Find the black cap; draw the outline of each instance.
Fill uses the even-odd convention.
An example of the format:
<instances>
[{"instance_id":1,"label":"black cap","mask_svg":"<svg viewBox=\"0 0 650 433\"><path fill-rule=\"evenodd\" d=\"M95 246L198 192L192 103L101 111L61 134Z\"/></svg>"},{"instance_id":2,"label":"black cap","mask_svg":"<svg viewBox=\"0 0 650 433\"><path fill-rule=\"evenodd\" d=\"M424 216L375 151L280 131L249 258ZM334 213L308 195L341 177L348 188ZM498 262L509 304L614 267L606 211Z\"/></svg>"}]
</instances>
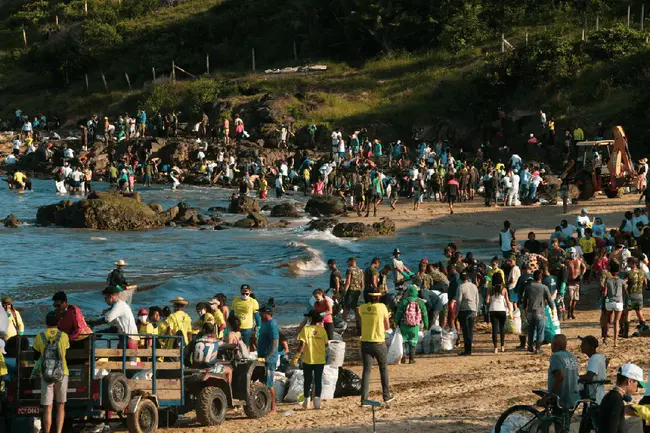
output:
<instances>
[{"instance_id":1,"label":"black cap","mask_svg":"<svg viewBox=\"0 0 650 433\"><path fill-rule=\"evenodd\" d=\"M260 314L264 313L273 314L272 308L271 308L267 305L262 305L258 310Z\"/></svg>"},{"instance_id":2,"label":"black cap","mask_svg":"<svg viewBox=\"0 0 650 433\"><path fill-rule=\"evenodd\" d=\"M240 288L240 292L242 290L248 289L246 290L251 290L251 289L250 285L246 284L242 284Z\"/></svg>"},{"instance_id":3,"label":"black cap","mask_svg":"<svg viewBox=\"0 0 650 433\"><path fill-rule=\"evenodd\" d=\"M401 251L397 248L395 248L393 252L393 255L401 254Z\"/></svg>"},{"instance_id":4,"label":"black cap","mask_svg":"<svg viewBox=\"0 0 650 433\"><path fill-rule=\"evenodd\" d=\"M47 313L46 318L46 325L49 326L57 326L59 322L59 316L55 311L51 311Z\"/></svg>"},{"instance_id":5,"label":"black cap","mask_svg":"<svg viewBox=\"0 0 650 433\"><path fill-rule=\"evenodd\" d=\"M598 348L599 344L598 340L596 337L589 335L590 336L583 337L579 337L581 341L585 342L595 349Z\"/></svg>"},{"instance_id":6,"label":"black cap","mask_svg":"<svg viewBox=\"0 0 650 433\"><path fill-rule=\"evenodd\" d=\"M329 259L327 262L328 265L336 264L336 260L334 259Z\"/></svg>"},{"instance_id":7,"label":"black cap","mask_svg":"<svg viewBox=\"0 0 650 433\"><path fill-rule=\"evenodd\" d=\"M323 319L321 315L318 311L311 309L308 313L304 314L305 317L309 317L312 323L317 323L322 322Z\"/></svg>"}]
</instances>

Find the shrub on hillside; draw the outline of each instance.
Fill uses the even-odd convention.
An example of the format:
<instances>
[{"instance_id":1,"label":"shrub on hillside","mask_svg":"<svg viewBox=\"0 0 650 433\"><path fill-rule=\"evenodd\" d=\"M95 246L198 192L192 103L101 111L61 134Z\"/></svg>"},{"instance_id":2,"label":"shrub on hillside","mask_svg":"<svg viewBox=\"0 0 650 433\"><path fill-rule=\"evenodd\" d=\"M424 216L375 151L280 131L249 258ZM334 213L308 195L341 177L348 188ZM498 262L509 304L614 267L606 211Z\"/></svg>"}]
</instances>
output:
<instances>
[{"instance_id":1,"label":"shrub on hillside","mask_svg":"<svg viewBox=\"0 0 650 433\"><path fill-rule=\"evenodd\" d=\"M645 45L645 36L640 32L633 29L627 29L623 24L613 28L603 29L591 34L583 46L584 51L595 61L617 59L638 53Z\"/></svg>"},{"instance_id":2,"label":"shrub on hillside","mask_svg":"<svg viewBox=\"0 0 650 433\"><path fill-rule=\"evenodd\" d=\"M150 91L145 100L140 103L141 107L151 115L159 111L166 110L176 109L181 101L175 84L170 82L154 82Z\"/></svg>"}]
</instances>

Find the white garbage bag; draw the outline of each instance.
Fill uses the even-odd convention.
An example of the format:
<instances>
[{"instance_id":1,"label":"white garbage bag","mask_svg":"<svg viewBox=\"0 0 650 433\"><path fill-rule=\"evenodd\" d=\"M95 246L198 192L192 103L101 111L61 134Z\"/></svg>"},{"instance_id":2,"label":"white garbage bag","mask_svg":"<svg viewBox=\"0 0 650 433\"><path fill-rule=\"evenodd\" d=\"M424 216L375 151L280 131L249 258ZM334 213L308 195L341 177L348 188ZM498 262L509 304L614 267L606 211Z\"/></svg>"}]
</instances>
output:
<instances>
[{"instance_id":1,"label":"white garbage bag","mask_svg":"<svg viewBox=\"0 0 650 433\"><path fill-rule=\"evenodd\" d=\"M321 400L333 399L336 388L336 385L338 380L339 368L331 365L326 365L323 370Z\"/></svg>"},{"instance_id":2,"label":"white garbage bag","mask_svg":"<svg viewBox=\"0 0 650 433\"><path fill-rule=\"evenodd\" d=\"M455 328L450 330L450 331L443 329L441 333L441 351L449 351L453 350L455 346L458 339L458 334Z\"/></svg>"},{"instance_id":3,"label":"white garbage bag","mask_svg":"<svg viewBox=\"0 0 650 433\"><path fill-rule=\"evenodd\" d=\"M327 353L327 364L336 368L344 366L346 343L342 341L332 340L328 342Z\"/></svg>"},{"instance_id":4,"label":"white garbage bag","mask_svg":"<svg viewBox=\"0 0 650 433\"><path fill-rule=\"evenodd\" d=\"M284 402L291 403L296 403L304 399L304 372L301 370L295 370L290 379L289 384L288 390L284 399Z\"/></svg>"},{"instance_id":5,"label":"white garbage bag","mask_svg":"<svg viewBox=\"0 0 650 433\"><path fill-rule=\"evenodd\" d=\"M274 377L274 386L276 398L276 402L282 402L284 397L288 380L285 374L281 372L275 372Z\"/></svg>"},{"instance_id":6,"label":"white garbage bag","mask_svg":"<svg viewBox=\"0 0 650 433\"><path fill-rule=\"evenodd\" d=\"M387 361L388 365L398 364L403 356L404 352L403 343L403 338L401 332L399 328L394 331L394 335L391 342L388 350Z\"/></svg>"},{"instance_id":7,"label":"white garbage bag","mask_svg":"<svg viewBox=\"0 0 650 433\"><path fill-rule=\"evenodd\" d=\"M422 343L423 353L425 354L429 354L433 353L432 340L433 342L431 331L425 331L422 339Z\"/></svg>"}]
</instances>

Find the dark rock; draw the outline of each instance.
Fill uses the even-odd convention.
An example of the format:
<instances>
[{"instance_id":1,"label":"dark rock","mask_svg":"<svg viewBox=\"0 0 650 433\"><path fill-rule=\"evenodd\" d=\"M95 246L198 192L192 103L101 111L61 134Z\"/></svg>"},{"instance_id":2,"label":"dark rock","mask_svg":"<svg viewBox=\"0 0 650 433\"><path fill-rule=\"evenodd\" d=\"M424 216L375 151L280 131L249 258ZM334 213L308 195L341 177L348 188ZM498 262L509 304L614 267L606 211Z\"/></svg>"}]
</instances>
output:
<instances>
[{"instance_id":1,"label":"dark rock","mask_svg":"<svg viewBox=\"0 0 650 433\"><path fill-rule=\"evenodd\" d=\"M264 205L261 209L261 211L271 211L272 209L272 207L271 206L267 204L268 205Z\"/></svg>"},{"instance_id":2,"label":"dark rock","mask_svg":"<svg viewBox=\"0 0 650 433\"><path fill-rule=\"evenodd\" d=\"M212 212L228 212L228 208L224 207L211 207L207 209L209 210L207 211Z\"/></svg>"},{"instance_id":3,"label":"dark rock","mask_svg":"<svg viewBox=\"0 0 650 433\"><path fill-rule=\"evenodd\" d=\"M232 200L227 212L239 214L256 213L260 213L260 209L258 200L249 197L244 195Z\"/></svg>"},{"instance_id":4,"label":"dark rock","mask_svg":"<svg viewBox=\"0 0 650 433\"><path fill-rule=\"evenodd\" d=\"M37 213L37 220L39 224L44 225L54 224L74 228L89 228L103 230L114 230L119 231L158 228L162 227L166 221L163 216L158 214L147 205L134 198L129 198L117 193L102 193L90 193L89 198L73 203L64 200L58 204L40 207Z\"/></svg>"},{"instance_id":5,"label":"dark rock","mask_svg":"<svg viewBox=\"0 0 650 433\"><path fill-rule=\"evenodd\" d=\"M299 217L299 213L296 209L294 205L290 203L284 203L273 206L271 213L271 217L288 217L295 218Z\"/></svg>"},{"instance_id":6,"label":"dark rock","mask_svg":"<svg viewBox=\"0 0 650 433\"><path fill-rule=\"evenodd\" d=\"M170 221L174 220L177 216L179 212L179 210L178 206L171 206L167 211L163 212L162 217L165 221Z\"/></svg>"},{"instance_id":7,"label":"dark rock","mask_svg":"<svg viewBox=\"0 0 650 433\"><path fill-rule=\"evenodd\" d=\"M269 223L268 219L258 213L250 212L246 218L239 220L234 223L234 227L243 228L265 228L269 226Z\"/></svg>"},{"instance_id":8,"label":"dark rock","mask_svg":"<svg viewBox=\"0 0 650 433\"><path fill-rule=\"evenodd\" d=\"M306 231L326 231L331 229L338 224L339 224L339 220L331 218L325 218L313 220L307 224Z\"/></svg>"},{"instance_id":9,"label":"dark rock","mask_svg":"<svg viewBox=\"0 0 650 433\"><path fill-rule=\"evenodd\" d=\"M150 204L149 202L149 207L157 213L159 214L163 212L163 209L161 205L157 203L151 202Z\"/></svg>"},{"instance_id":10,"label":"dark rock","mask_svg":"<svg viewBox=\"0 0 650 433\"><path fill-rule=\"evenodd\" d=\"M305 209L310 215L318 217L325 216L333 216L342 215L346 213L345 203L341 197L327 196L318 196L310 198L307 203Z\"/></svg>"},{"instance_id":11,"label":"dark rock","mask_svg":"<svg viewBox=\"0 0 650 433\"><path fill-rule=\"evenodd\" d=\"M169 227L176 227L176 223L170 221L170 223L169 221L166 225Z\"/></svg>"},{"instance_id":12,"label":"dark rock","mask_svg":"<svg viewBox=\"0 0 650 433\"><path fill-rule=\"evenodd\" d=\"M367 225L363 223L357 222L351 223L342 223L338 224L334 227L332 232L335 236L340 237L352 237L357 238L368 237L377 235L377 233L371 225Z\"/></svg>"},{"instance_id":13,"label":"dark rock","mask_svg":"<svg viewBox=\"0 0 650 433\"><path fill-rule=\"evenodd\" d=\"M396 226L393 220L389 218L385 217L378 222L372 224L373 229L377 232L378 235L386 235L391 234L395 232Z\"/></svg>"},{"instance_id":14,"label":"dark rock","mask_svg":"<svg viewBox=\"0 0 650 433\"><path fill-rule=\"evenodd\" d=\"M272 223L271 222L270 227L277 228L286 228L290 226L291 224L289 221L285 220L280 220L277 222Z\"/></svg>"},{"instance_id":15,"label":"dark rock","mask_svg":"<svg viewBox=\"0 0 650 433\"><path fill-rule=\"evenodd\" d=\"M216 225L214 228L214 230L226 230L229 228L222 225Z\"/></svg>"},{"instance_id":16,"label":"dark rock","mask_svg":"<svg viewBox=\"0 0 650 433\"><path fill-rule=\"evenodd\" d=\"M206 175L200 174L188 174L183 177L183 181L185 184L194 185L205 186L210 185L210 181Z\"/></svg>"},{"instance_id":17,"label":"dark rock","mask_svg":"<svg viewBox=\"0 0 650 433\"><path fill-rule=\"evenodd\" d=\"M200 226L201 225L205 225L212 224L213 222L212 218L207 216L201 215L198 216Z\"/></svg>"},{"instance_id":18,"label":"dark rock","mask_svg":"<svg viewBox=\"0 0 650 433\"><path fill-rule=\"evenodd\" d=\"M11 214L10 213L2 222L6 228L18 228L19 225L23 222L19 220L15 215Z\"/></svg>"},{"instance_id":19,"label":"dark rock","mask_svg":"<svg viewBox=\"0 0 650 433\"><path fill-rule=\"evenodd\" d=\"M184 202L180 202L177 206L179 211L175 218L173 218L173 221L178 224L185 225L198 225L199 221L198 211Z\"/></svg>"}]
</instances>

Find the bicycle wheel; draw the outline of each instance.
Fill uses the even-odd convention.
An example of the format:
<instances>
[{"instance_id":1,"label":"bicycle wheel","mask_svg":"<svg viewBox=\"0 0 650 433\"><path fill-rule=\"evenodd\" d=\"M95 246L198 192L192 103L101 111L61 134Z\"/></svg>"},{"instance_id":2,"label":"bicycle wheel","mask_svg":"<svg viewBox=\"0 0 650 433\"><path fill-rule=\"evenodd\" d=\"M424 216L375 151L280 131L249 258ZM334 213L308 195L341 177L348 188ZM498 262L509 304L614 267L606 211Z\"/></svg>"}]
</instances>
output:
<instances>
[{"instance_id":1,"label":"bicycle wheel","mask_svg":"<svg viewBox=\"0 0 650 433\"><path fill-rule=\"evenodd\" d=\"M540 426L542 412L539 411L532 406L518 405L510 408L503 412L497 421L494 429L494 433L537 433L541 431Z\"/></svg>"}]
</instances>

